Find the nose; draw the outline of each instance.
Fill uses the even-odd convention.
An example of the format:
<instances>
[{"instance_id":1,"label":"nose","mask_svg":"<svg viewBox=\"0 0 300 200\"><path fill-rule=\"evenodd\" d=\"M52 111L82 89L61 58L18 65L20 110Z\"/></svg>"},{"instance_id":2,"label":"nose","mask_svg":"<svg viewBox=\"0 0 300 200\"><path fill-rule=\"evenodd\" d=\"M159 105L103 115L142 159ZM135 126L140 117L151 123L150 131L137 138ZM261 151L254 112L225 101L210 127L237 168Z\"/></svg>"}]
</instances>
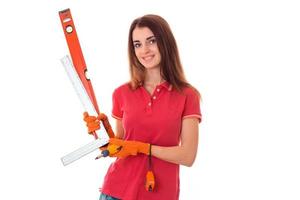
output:
<instances>
[{"instance_id":1,"label":"nose","mask_svg":"<svg viewBox=\"0 0 300 200\"><path fill-rule=\"evenodd\" d=\"M150 49L148 44L144 44L142 47L142 51L144 54L149 52Z\"/></svg>"}]
</instances>

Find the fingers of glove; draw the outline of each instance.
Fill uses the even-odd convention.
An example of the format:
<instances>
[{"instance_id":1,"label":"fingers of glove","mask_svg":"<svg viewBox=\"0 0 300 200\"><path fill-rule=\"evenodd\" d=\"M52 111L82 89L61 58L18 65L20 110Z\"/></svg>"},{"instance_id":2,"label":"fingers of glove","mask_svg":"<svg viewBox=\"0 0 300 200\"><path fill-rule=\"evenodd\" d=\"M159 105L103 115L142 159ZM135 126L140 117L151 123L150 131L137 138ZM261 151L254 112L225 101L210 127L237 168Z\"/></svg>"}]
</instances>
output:
<instances>
[{"instance_id":1,"label":"fingers of glove","mask_svg":"<svg viewBox=\"0 0 300 200\"><path fill-rule=\"evenodd\" d=\"M137 152L135 151L123 151L125 150L121 151L123 150L119 151L121 152L114 154L118 157L124 158L128 156L133 156L137 155Z\"/></svg>"},{"instance_id":2,"label":"fingers of glove","mask_svg":"<svg viewBox=\"0 0 300 200\"><path fill-rule=\"evenodd\" d=\"M100 121L96 118L98 117L92 116L86 116L88 117L84 118L84 121L88 123L98 121Z\"/></svg>"},{"instance_id":3,"label":"fingers of glove","mask_svg":"<svg viewBox=\"0 0 300 200\"><path fill-rule=\"evenodd\" d=\"M97 117L97 119L102 120L106 120L107 118L107 117L104 113L100 113Z\"/></svg>"},{"instance_id":4,"label":"fingers of glove","mask_svg":"<svg viewBox=\"0 0 300 200\"><path fill-rule=\"evenodd\" d=\"M86 125L88 127L99 127L100 126L100 122L98 121L94 121L90 122L87 122Z\"/></svg>"},{"instance_id":5,"label":"fingers of glove","mask_svg":"<svg viewBox=\"0 0 300 200\"><path fill-rule=\"evenodd\" d=\"M88 113L89 112L84 112L83 114L84 118L87 116L89 116Z\"/></svg>"},{"instance_id":6,"label":"fingers of glove","mask_svg":"<svg viewBox=\"0 0 300 200\"><path fill-rule=\"evenodd\" d=\"M123 154L125 153L120 152L118 153L116 153L112 155L108 155L111 157L124 158L128 156L128 155Z\"/></svg>"},{"instance_id":7,"label":"fingers of glove","mask_svg":"<svg viewBox=\"0 0 300 200\"><path fill-rule=\"evenodd\" d=\"M126 157L130 155L137 155L139 149L138 147L138 143L134 141L125 141L120 139L114 138L110 138L109 142L109 146L112 145L122 146L122 149L118 152L114 154L111 155L111 157Z\"/></svg>"},{"instance_id":8,"label":"fingers of glove","mask_svg":"<svg viewBox=\"0 0 300 200\"><path fill-rule=\"evenodd\" d=\"M114 144L109 144L107 147L108 152L109 150L109 156L113 157L117 157L113 155L115 155L121 151L123 147L121 146L119 146Z\"/></svg>"},{"instance_id":9,"label":"fingers of glove","mask_svg":"<svg viewBox=\"0 0 300 200\"><path fill-rule=\"evenodd\" d=\"M128 156L133 155L128 152L122 149L123 150L121 150L118 152L114 154L110 155L110 157L113 157L124 158Z\"/></svg>"},{"instance_id":10,"label":"fingers of glove","mask_svg":"<svg viewBox=\"0 0 300 200\"><path fill-rule=\"evenodd\" d=\"M89 124L88 127L88 132L90 133L100 129L100 124L99 124L93 123L95 124Z\"/></svg>"},{"instance_id":11,"label":"fingers of glove","mask_svg":"<svg viewBox=\"0 0 300 200\"><path fill-rule=\"evenodd\" d=\"M86 126L89 128L94 128L99 129L100 127L100 121L95 117L91 117L91 116L85 120L88 120L86 122Z\"/></svg>"},{"instance_id":12,"label":"fingers of glove","mask_svg":"<svg viewBox=\"0 0 300 200\"><path fill-rule=\"evenodd\" d=\"M125 145L126 146L123 146L120 150L115 153L110 155L112 157L124 158L131 155L137 155L137 149L129 147Z\"/></svg>"},{"instance_id":13,"label":"fingers of glove","mask_svg":"<svg viewBox=\"0 0 300 200\"><path fill-rule=\"evenodd\" d=\"M115 138L110 138L109 143L111 145L123 146L124 144L124 140L119 139Z\"/></svg>"},{"instance_id":14,"label":"fingers of glove","mask_svg":"<svg viewBox=\"0 0 300 200\"><path fill-rule=\"evenodd\" d=\"M95 131L99 130L99 128L89 128L88 131L89 134L93 134Z\"/></svg>"},{"instance_id":15,"label":"fingers of glove","mask_svg":"<svg viewBox=\"0 0 300 200\"><path fill-rule=\"evenodd\" d=\"M98 117L94 116L90 116L87 112L84 112L83 115L84 117L83 118L85 122L90 123L88 122L96 121L97 120L98 122Z\"/></svg>"},{"instance_id":16,"label":"fingers of glove","mask_svg":"<svg viewBox=\"0 0 300 200\"><path fill-rule=\"evenodd\" d=\"M89 112L85 112L84 111L83 116L84 121L86 121L86 119L90 117L88 113Z\"/></svg>"}]
</instances>

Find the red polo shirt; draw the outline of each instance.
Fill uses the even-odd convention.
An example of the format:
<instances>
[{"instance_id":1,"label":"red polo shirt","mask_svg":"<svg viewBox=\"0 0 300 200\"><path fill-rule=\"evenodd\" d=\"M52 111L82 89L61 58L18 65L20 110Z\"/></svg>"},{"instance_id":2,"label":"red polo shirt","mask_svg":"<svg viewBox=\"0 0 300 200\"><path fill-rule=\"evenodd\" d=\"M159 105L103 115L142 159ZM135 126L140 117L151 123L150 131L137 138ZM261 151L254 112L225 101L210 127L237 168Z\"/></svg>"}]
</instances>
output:
<instances>
[{"instance_id":1,"label":"red polo shirt","mask_svg":"<svg viewBox=\"0 0 300 200\"><path fill-rule=\"evenodd\" d=\"M135 140L161 146L179 146L182 121L183 118L192 117L198 118L201 122L201 115L199 97L196 91L191 88L185 88L183 92L179 92L166 82L164 82L156 87L152 95L149 94L143 86L139 87L135 90L131 90L128 84L124 84L116 89L113 94L113 103L112 116L122 121L125 132L125 140ZM117 159L109 168L104 180L102 192L108 195L125 200L179 200L179 165L164 161L157 158L153 157L152 162L152 166L155 177L156 184L153 192L149 192L145 190L145 180L148 164L148 157L142 153L136 156L130 156L124 159Z\"/></svg>"}]
</instances>

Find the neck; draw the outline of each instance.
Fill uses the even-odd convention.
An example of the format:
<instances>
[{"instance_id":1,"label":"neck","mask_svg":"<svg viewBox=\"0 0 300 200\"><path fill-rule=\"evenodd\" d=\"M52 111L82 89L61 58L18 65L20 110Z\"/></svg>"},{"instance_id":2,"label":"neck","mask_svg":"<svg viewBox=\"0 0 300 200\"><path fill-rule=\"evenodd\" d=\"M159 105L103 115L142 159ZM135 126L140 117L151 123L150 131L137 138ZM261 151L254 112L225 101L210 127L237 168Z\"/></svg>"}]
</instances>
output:
<instances>
[{"instance_id":1,"label":"neck","mask_svg":"<svg viewBox=\"0 0 300 200\"><path fill-rule=\"evenodd\" d=\"M164 81L160 73L160 69L158 68L154 69L148 69L146 72L146 74L144 82L145 85L154 85L154 86L158 85Z\"/></svg>"}]
</instances>

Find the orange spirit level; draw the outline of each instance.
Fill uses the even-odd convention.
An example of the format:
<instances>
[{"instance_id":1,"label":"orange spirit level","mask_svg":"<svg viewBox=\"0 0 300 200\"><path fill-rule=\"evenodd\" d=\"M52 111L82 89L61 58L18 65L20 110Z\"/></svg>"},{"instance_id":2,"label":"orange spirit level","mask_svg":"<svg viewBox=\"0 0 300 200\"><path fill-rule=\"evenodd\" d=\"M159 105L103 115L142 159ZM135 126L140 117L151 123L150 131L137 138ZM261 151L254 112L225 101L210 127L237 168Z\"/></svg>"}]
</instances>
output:
<instances>
[{"instance_id":1,"label":"orange spirit level","mask_svg":"<svg viewBox=\"0 0 300 200\"><path fill-rule=\"evenodd\" d=\"M66 39L69 50L71 55L72 62L67 55L61 59L63 65L73 86L76 91L81 102L86 111L91 115L99 115L100 113L99 109L93 89L91 81L87 76L87 69L83 55L77 35L73 20L71 14L70 9L65 9L67 10L60 11L59 14L63 29ZM97 134L95 131L93 134L96 140L72 152L61 158L64 165L67 165L102 146L106 145L109 141L109 137L114 137L113 133L108 120L101 120L102 123L105 129L100 129Z\"/></svg>"},{"instance_id":2,"label":"orange spirit level","mask_svg":"<svg viewBox=\"0 0 300 200\"><path fill-rule=\"evenodd\" d=\"M65 9L67 10L60 11L59 14L61 21L68 46L74 66L84 87L88 94L88 95L92 102L97 112L97 114L99 114L99 110L96 98L93 89L91 81L87 76L87 69L86 65L81 48L77 35L74 23L72 18L70 9Z\"/></svg>"}]
</instances>

